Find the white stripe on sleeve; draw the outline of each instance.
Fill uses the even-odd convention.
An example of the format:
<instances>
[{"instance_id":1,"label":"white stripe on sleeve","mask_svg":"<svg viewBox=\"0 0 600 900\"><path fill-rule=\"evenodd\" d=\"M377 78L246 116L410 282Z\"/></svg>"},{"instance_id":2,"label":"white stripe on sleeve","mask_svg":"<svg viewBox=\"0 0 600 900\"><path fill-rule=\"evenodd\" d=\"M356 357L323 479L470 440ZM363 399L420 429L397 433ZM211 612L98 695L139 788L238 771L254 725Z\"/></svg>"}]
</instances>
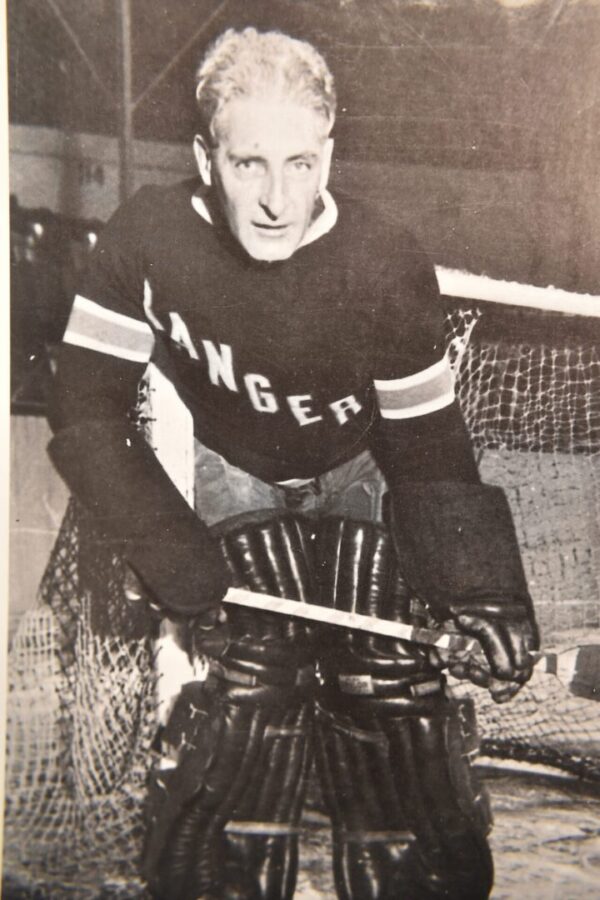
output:
<instances>
[{"instance_id":1,"label":"white stripe on sleeve","mask_svg":"<svg viewBox=\"0 0 600 900\"><path fill-rule=\"evenodd\" d=\"M454 378L447 353L442 359L425 369L403 378L385 380L375 379L374 383L382 417L392 419L405 419L424 415L441 409L451 404L455 400L454 385Z\"/></svg>"},{"instance_id":2,"label":"white stripe on sleeve","mask_svg":"<svg viewBox=\"0 0 600 900\"><path fill-rule=\"evenodd\" d=\"M154 346L154 336L151 328L147 323L108 309L78 294L75 299L64 337L64 342L132 361L145 363L149 362Z\"/></svg>"}]
</instances>

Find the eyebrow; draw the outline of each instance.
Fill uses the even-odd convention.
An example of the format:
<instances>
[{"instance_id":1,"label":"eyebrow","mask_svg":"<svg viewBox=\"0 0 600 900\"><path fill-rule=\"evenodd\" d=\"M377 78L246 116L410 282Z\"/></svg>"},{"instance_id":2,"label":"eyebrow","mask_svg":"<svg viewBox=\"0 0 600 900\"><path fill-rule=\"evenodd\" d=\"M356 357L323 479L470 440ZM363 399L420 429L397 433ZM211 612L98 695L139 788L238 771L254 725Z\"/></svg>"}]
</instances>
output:
<instances>
[{"instance_id":1,"label":"eyebrow","mask_svg":"<svg viewBox=\"0 0 600 900\"><path fill-rule=\"evenodd\" d=\"M229 152L227 155L230 160L235 162L242 161L251 161L266 162L265 158L257 154L253 153L239 153Z\"/></svg>"},{"instance_id":2,"label":"eyebrow","mask_svg":"<svg viewBox=\"0 0 600 900\"><path fill-rule=\"evenodd\" d=\"M267 162L266 158L258 154L251 152L247 153L231 152L228 153L228 157L232 162L246 161ZM285 159L286 162L292 162L300 160L304 160L313 162L318 159L318 155L310 151L297 153Z\"/></svg>"},{"instance_id":3,"label":"eyebrow","mask_svg":"<svg viewBox=\"0 0 600 900\"><path fill-rule=\"evenodd\" d=\"M318 155L312 152L308 151L293 155L286 160L292 162L300 160L313 161L317 161Z\"/></svg>"}]
</instances>

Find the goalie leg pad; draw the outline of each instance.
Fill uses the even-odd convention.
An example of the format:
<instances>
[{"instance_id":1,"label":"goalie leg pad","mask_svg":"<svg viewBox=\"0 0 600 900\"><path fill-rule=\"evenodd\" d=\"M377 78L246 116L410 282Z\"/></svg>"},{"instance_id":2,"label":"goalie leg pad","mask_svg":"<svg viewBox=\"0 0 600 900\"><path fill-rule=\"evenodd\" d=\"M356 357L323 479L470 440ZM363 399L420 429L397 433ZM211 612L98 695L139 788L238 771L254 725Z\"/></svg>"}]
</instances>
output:
<instances>
[{"instance_id":1,"label":"goalie leg pad","mask_svg":"<svg viewBox=\"0 0 600 900\"><path fill-rule=\"evenodd\" d=\"M298 862L298 844L299 824L312 756L312 704L305 704L297 709L278 710L271 718L265 732L259 760L252 776L227 828L227 883L229 891L236 885L235 896L268 900L291 900L295 890Z\"/></svg>"},{"instance_id":2,"label":"goalie leg pad","mask_svg":"<svg viewBox=\"0 0 600 900\"><path fill-rule=\"evenodd\" d=\"M435 898L485 900L489 895L493 881L493 864L487 841L491 820L486 795L479 786L470 767L469 752L466 747L455 706L450 703L441 716L391 720L386 718L382 723L389 741L389 759L398 792L403 799L416 840L406 860L407 866L396 871L396 896L408 896L418 898Z\"/></svg>"},{"instance_id":3,"label":"goalie leg pad","mask_svg":"<svg viewBox=\"0 0 600 900\"><path fill-rule=\"evenodd\" d=\"M319 708L317 715L316 761L324 801L332 822L333 870L337 894L340 900L380 900L396 896L392 892L395 869L414 839L401 800L398 796L389 763L387 738L381 730L356 727L349 716L335 713Z\"/></svg>"},{"instance_id":4,"label":"goalie leg pad","mask_svg":"<svg viewBox=\"0 0 600 900\"><path fill-rule=\"evenodd\" d=\"M274 516L271 511L265 514L248 514L220 523L211 530L218 540L229 567L234 585L259 593L265 593L303 602L315 601L316 587L314 572L314 557L311 540L312 528L304 517L289 514ZM238 607L229 607L226 614L230 623L232 643L236 645L233 655L241 664L243 659L257 664L290 666L291 656L309 658L306 639L307 629L303 623L272 613Z\"/></svg>"},{"instance_id":5,"label":"goalie leg pad","mask_svg":"<svg viewBox=\"0 0 600 900\"><path fill-rule=\"evenodd\" d=\"M493 879L493 866L486 837L491 823L487 801L471 770L468 750L456 710L446 703L436 716L372 717L369 728L354 725L354 717L320 709L317 720L316 758L322 790L333 827L333 869L339 900L395 900L398 896L419 900L483 900L489 896Z\"/></svg>"},{"instance_id":6,"label":"goalie leg pad","mask_svg":"<svg viewBox=\"0 0 600 900\"><path fill-rule=\"evenodd\" d=\"M319 662L322 680L319 702L317 757L323 791L333 823L335 881L340 900L391 900L398 897L425 900L436 898L483 900L489 893L492 876L491 856L486 841L488 822L485 804L473 780L456 708L446 698L443 678L430 664L426 652L408 643L358 634L342 635L321 654ZM398 570L389 535L384 526L340 520L325 521L319 540L321 602L379 617L410 621L410 593Z\"/></svg>"},{"instance_id":7,"label":"goalie leg pad","mask_svg":"<svg viewBox=\"0 0 600 900\"><path fill-rule=\"evenodd\" d=\"M173 749L175 769L155 775L154 812L145 852L145 872L155 896L176 900L241 892L239 897L290 897L295 880L297 850L293 827L298 818L310 751L308 705L313 683L311 654L303 627L277 616L247 609L232 609L228 614L230 636L225 653L209 662L209 680L184 686L165 730L165 740ZM268 516L220 524L218 536L236 584L252 589L306 600L313 582L305 524L296 516ZM226 835L226 826L232 820L265 824L273 834L259 837ZM191 647L202 650L202 631L192 636Z\"/></svg>"},{"instance_id":8,"label":"goalie leg pad","mask_svg":"<svg viewBox=\"0 0 600 900\"><path fill-rule=\"evenodd\" d=\"M210 722L203 718L198 726L198 738L216 728L216 738L207 756L196 744L197 736L188 733L180 762L169 780L169 773L159 772L155 779L163 785L156 798L155 808L170 801L183 781L196 788L191 798L180 804L168 830L162 824L163 848L160 857L156 856L156 838L147 847L145 872L157 897L177 900L206 894L218 896L227 888L227 896L258 899L281 900L293 897L297 870L298 826L311 756L312 703L294 704L287 696L282 704L226 703Z\"/></svg>"}]
</instances>

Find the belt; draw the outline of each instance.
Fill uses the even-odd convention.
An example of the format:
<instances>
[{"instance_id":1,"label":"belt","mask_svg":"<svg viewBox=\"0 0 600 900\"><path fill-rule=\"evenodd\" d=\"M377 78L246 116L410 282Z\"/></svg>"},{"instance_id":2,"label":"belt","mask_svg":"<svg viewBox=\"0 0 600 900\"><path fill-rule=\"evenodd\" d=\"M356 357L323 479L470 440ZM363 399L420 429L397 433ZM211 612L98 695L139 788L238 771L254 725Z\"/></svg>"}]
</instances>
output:
<instances>
[{"instance_id":1,"label":"belt","mask_svg":"<svg viewBox=\"0 0 600 900\"><path fill-rule=\"evenodd\" d=\"M310 496L320 495L322 491L321 481L319 475L314 478L308 479L292 479L282 482L277 482L275 486L283 490L286 504L290 508L296 508L302 505L305 499Z\"/></svg>"},{"instance_id":2,"label":"belt","mask_svg":"<svg viewBox=\"0 0 600 900\"><path fill-rule=\"evenodd\" d=\"M314 668L312 664L297 668L287 669L279 667L265 667L259 675L241 671L226 665L217 660L210 660L210 670L214 675L232 683L250 687L258 687L262 685L273 686L285 686L306 687L314 682Z\"/></svg>"}]
</instances>

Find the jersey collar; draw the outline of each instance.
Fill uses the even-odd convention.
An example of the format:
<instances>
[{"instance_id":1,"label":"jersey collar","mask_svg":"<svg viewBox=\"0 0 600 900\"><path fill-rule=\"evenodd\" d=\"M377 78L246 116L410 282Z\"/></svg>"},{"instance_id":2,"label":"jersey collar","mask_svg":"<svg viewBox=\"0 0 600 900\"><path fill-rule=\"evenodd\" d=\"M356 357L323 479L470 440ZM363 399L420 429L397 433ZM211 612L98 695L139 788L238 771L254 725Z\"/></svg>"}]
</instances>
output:
<instances>
[{"instance_id":1,"label":"jersey collar","mask_svg":"<svg viewBox=\"0 0 600 900\"><path fill-rule=\"evenodd\" d=\"M317 217L310 225L299 246L301 247L311 243L328 233L335 226L338 216L338 208L333 197L328 190L324 189L319 193L323 204L323 208ZM191 202L194 209L204 220L212 225L213 221L200 189L192 195Z\"/></svg>"}]
</instances>

